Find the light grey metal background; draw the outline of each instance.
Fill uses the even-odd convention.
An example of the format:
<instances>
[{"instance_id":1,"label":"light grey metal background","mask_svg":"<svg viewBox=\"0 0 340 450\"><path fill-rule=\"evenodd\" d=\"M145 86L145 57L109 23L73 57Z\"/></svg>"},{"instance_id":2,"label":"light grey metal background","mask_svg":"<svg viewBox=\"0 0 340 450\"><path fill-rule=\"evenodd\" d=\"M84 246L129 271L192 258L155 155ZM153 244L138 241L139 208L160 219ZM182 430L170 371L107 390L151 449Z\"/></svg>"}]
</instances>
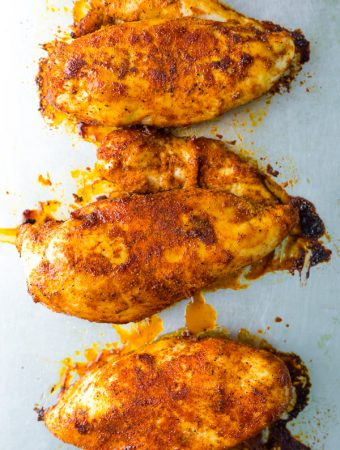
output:
<instances>
[{"instance_id":1,"label":"light grey metal background","mask_svg":"<svg viewBox=\"0 0 340 450\"><path fill-rule=\"evenodd\" d=\"M265 155L272 164L281 163L279 182L296 175L299 180L291 192L306 197L315 203L328 228L334 247L339 241L339 170L338 157L340 142L340 0L229 0L235 8L251 16L271 20L291 28L302 27L312 44L311 62L293 84L291 93L274 97L263 122L251 132L240 122L250 123L247 108L239 109L236 120L233 113L225 115L220 121L194 128L194 133L210 135L211 127L217 125L227 139L233 139L239 132L243 137L243 147L254 149L257 157ZM70 13L46 11L50 6L72 5L68 0L36 1L14 0L1 4L2 25L0 29L1 62L0 81L0 116L1 138L0 187L0 226L16 225L20 221L21 211L43 198L52 198L56 195L38 187L37 174L50 172L52 180L61 180L67 193L70 168L84 167L94 161L94 148L59 130L48 130L37 110L37 98L34 81L39 53L38 44L50 39L57 25L70 22ZM280 349L299 353L309 365L313 383L310 405L296 421L293 431L301 432L313 449L338 450L340 438L339 410L340 394L339 334L340 327L339 268L338 259L335 250L332 263L314 270L307 284L284 273L266 276L243 291L226 290L208 294L207 298L218 311L219 323L235 331L243 326L254 332L271 326L265 337ZM49 403L49 389L57 379L61 359L98 341L104 342L116 340L112 326L93 324L73 318L54 314L41 306L33 304L26 291L22 267L15 247L1 245L0 250L1 327L0 332L1 368L0 375L0 448L8 450L54 450L71 448L55 440L37 419L33 409L35 403ZM162 314L167 332L184 325L185 301ZM249 105L252 111L263 111L264 99ZM283 323L275 323L274 318L279 315L283 318ZM299 80L307 80L302 87Z\"/></svg>"}]
</instances>

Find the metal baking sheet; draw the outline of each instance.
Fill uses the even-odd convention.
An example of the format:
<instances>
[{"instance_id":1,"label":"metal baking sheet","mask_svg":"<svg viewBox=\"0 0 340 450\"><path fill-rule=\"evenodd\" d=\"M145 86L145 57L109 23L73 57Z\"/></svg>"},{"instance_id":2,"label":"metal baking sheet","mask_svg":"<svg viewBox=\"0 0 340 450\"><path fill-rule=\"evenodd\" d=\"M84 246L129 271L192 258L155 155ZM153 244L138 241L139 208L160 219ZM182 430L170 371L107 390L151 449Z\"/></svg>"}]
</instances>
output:
<instances>
[{"instance_id":1,"label":"metal baking sheet","mask_svg":"<svg viewBox=\"0 0 340 450\"><path fill-rule=\"evenodd\" d=\"M315 268L308 283L284 273L271 274L251 284L248 289L239 291L225 290L207 294L207 300L218 310L218 323L236 332L242 326L255 333L260 329L267 330L263 336L280 349L298 353L309 366L313 384L310 404L294 423L293 431L314 449L338 450L340 438L339 410L340 396L339 332L340 328L339 261L336 252L339 235L339 170L338 159L340 136L340 0L230 0L232 6L250 16L273 21L291 28L302 28L312 44L311 59L292 86L290 93L274 96L268 106L265 98L224 116L219 120L184 130L185 134L213 136L217 128L226 140L237 139L237 147L252 151L256 159L262 157L280 171L279 181L295 178L296 182L289 192L308 198L315 203L331 237L332 263ZM64 191L65 199L72 190L70 170L94 163L95 148L62 131L49 129L38 112L38 101L34 79L41 50L38 45L51 39L58 25L64 27L71 22L71 1L61 0L14 0L1 3L2 23L0 30L1 59L0 84L1 99L0 110L1 145L0 182L0 225L6 227L18 225L23 209L34 206L38 200L54 198L56 193L40 186L37 181L38 175L49 172L53 182L60 182L59 191ZM1 366L0 377L0 448L8 450L59 450L72 448L57 441L37 419L32 407L47 402L49 389L57 381L61 359L98 342L117 340L112 326L96 324L53 313L42 306L33 304L26 291L23 270L16 250L13 246L0 245L1 326L0 331ZM183 326L186 300L161 314L167 332ZM283 317L281 323L275 323L275 316Z\"/></svg>"}]
</instances>

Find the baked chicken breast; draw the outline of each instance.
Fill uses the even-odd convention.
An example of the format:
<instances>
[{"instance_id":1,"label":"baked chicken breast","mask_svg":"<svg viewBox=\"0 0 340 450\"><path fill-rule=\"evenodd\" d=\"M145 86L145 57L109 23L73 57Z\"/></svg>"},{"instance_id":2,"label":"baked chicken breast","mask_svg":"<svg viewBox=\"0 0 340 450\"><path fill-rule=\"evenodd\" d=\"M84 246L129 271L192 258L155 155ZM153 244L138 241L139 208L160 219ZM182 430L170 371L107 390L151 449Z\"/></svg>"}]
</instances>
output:
<instances>
[{"instance_id":1,"label":"baked chicken breast","mask_svg":"<svg viewBox=\"0 0 340 450\"><path fill-rule=\"evenodd\" d=\"M67 43L59 41L47 46L48 57L41 62L40 73L37 79L40 87L41 109L46 116L52 117L56 110L74 120L88 124L118 127L134 124L143 124L164 127L185 126L214 118L231 109L249 102L269 91L291 66L296 50L293 38L287 31L273 27L261 31L249 25L241 25L230 22L217 22L192 18L182 18L177 20L155 19L110 26Z\"/></svg>"},{"instance_id":2,"label":"baked chicken breast","mask_svg":"<svg viewBox=\"0 0 340 450\"><path fill-rule=\"evenodd\" d=\"M94 185L98 182L100 187L102 180L106 180L105 194L116 197L131 193L146 194L175 189L187 189L193 187L220 190L257 202L269 204L277 204L280 198L283 203L288 203L289 197L285 191L272 181L269 177L262 174L248 161L244 161L227 147L223 142L203 137L178 137L164 131L127 129L113 131L103 140L97 152L97 160L94 172L98 178Z\"/></svg>"},{"instance_id":3,"label":"baked chicken breast","mask_svg":"<svg viewBox=\"0 0 340 450\"><path fill-rule=\"evenodd\" d=\"M292 389L289 373L285 365L280 359L268 352L254 349L232 341L218 338L167 338L146 346L137 351L89 372L63 394L56 405L45 412L44 421L49 430L62 441L86 450L147 449L158 450L173 449L184 450L219 450L231 448L253 436L280 417L286 410L291 399Z\"/></svg>"},{"instance_id":4,"label":"baked chicken breast","mask_svg":"<svg viewBox=\"0 0 340 450\"><path fill-rule=\"evenodd\" d=\"M257 28L261 28L261 22L247 17L239 13L228 6L222 4L216 0L77 0L74 5L73 14L74 18L73 33L74 38L96 31L105 25L111 25L116 23L127 22L158 18L175 19L182 17L197 17L205 19L221 20L244 24L251 24Z\"/></svg>"},{"instance_id":5,"label":"baked chicken breast","mask_svg":"<svg viewBox=\"0 0 340 450\"><path fill-rule=\"evenodd\" d=\"M72 213L71 218L64 222L50 221L41 225L28 224L21 226L18 238L18 247L26 267L28 287L35 301L43 303L53 310L97 322L123 323L140 320L192 295L198 290L264 257L276 248L298 222L298 210L291 204L262 205L223 191L193 188L185 190L179 189L159 193L98 201Z\"/></svg>"}]
</instances>

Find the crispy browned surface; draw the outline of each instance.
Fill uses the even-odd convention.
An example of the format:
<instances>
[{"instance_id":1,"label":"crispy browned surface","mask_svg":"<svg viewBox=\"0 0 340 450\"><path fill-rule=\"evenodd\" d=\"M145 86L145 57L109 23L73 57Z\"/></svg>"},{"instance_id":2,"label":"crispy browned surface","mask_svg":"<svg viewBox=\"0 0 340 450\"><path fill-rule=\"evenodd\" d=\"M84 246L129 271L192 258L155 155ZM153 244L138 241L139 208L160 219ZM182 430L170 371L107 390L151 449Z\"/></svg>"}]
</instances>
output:
<instances>
[{"instance_id":1,"label":"crispy browned surface","mask_svg":"<svg viewBox=\"0 0 340 450\"><path fill-rule=\"evenodd\" d=\"M223 20L234 21L238 23L247 24L251 23L254 26L261 27L261 22L250 19L215 0L76 0L74 10L74 24L73 28L74 36L77 37L96 31L102 26L111 24L122 21L134 21L157 18L162 18L173 19L191 16L205 18L216 18Z\"/></svg>"},{"instance_id":2,"label":"crispy browned surface","mask_svg":"<svg viewBox=\"0 0 340 450\"><path fill-rule=\"evenodd\" d=\"M283 362L269 352L254 349L232 341L215 338L196 339L192 338L171 338L161 340L89 373L63 394L56 406L47 411L44 419L49 430L62 440L87 450L145 449L160 450L170 449L189 450L228 449L253 436L278 418L286 409L291 397L291 383L289 373Z\"/></svg>"},{"instance_id":3,"label":"crispy browned surface","mask_svg":"<svg viewBox=\"0 0 340 450\"><path fill-rule=\"evenodd\" d=\"M157 19L111 26L75 40L69 44L58 42L50 46L48 58L42 62L39 79L41 94L41 107L46 115L51 115L54 108L81 122L100 125L121 126L140 123L161 127L187 125L214 118L224 112L253 100L270 90L290 66L295 54L295 44L288 32L270 28L260 31L249 25L242 26L231 22L224 23L187 18L172 21Z\"/></svg>"},{"instance_id":4,"label":"crispy browned surface","mask_svg":"<svg viewBox=\"0 0 340 450\"><path fill-rule=\"evenodd\" d=\"M120 323L140 320L190 295L220 278L266 256L287 236L298 220L297 209L289 204L264 206L225 192L193 188L186 190L180 189L153 194L97 202L73 213L71 218L63 223L50 222L44 225L22 225L18 245L26 266L29 289L35 300L43 303L54 310L94 321Z\"/></svg>"},{"instance_id":5,"label":"crispy browned surface","mask_svg":"<svg viewBox=\"0 0 340 450\"><path fill-rule=\"evenodd\" d=\"M269 191L267 186L269 178L261 174L249 162L245 162L228 148L223 142L206 138L177 137L173 135L153 130L137 130L129 129L114 131L107 136L98 150L96 168L101 178L111 183L108 189L111 195L120 196L124 193L154 193L173 189L197 187L208 189L218 189L258 202L277 203L278 199Z\"/></svg>"}]
</instances>

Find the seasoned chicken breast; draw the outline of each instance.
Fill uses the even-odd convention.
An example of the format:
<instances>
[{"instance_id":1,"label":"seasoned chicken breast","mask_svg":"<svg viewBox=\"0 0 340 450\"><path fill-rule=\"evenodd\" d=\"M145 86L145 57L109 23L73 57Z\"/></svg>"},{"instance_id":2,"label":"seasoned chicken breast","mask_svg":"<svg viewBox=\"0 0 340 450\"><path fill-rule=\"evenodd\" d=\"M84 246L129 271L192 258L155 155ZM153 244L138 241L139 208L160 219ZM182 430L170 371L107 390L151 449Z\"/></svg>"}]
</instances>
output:
<instances>
[{"instance_id":1,"label":"seasoned chicken breast","mask_svg":"<svg viewBox=\"0 0 340 450\"><path fill-rule=\"evenodd\" d=\"M45 424L54 435L65 442L86 450L147 449L158 450L215 450L229 449L255 435L280 417L286 410L291 399L292 387L288 370L281 360L267 351L257 350L235 342L218 338L181 338L162 339L137 351L89 372L63 394L56 405L44 413Z\"/></svg>"},{"instance_id":2,"label":"seasoned chicken breast","mask_svg":"<svg viewBox=\"0 0 340 450\"><path fill-rule=\"evenodd\" d=\"M222 191L194 188L185 190L180 189L152 194L99 201L74 212L69 220L62 222L50 221L42 225L25 224L20 228L18 246L26 267L28 287L35 301L43 303L53 310L98 322L124 323L143 319L189 296L219 279L269 254L290 232L298 222L298 210L291 204L268 205L253 202Z\"/></svg>"},{"instance_id":3,"label":"seasoned chicken breast","mask_svg":"<svg viewBox=\"0 0 340 450\"><path fill-rule=\"evenodd\" d=\"M220 3L216 0L79 0L75 2L73 11L74 19L73 36L78 37L98 30L101 26L116 23L127 22L158 18L175 19L182 17L196 17L207 19L230 21L242 24L250 24L261 29L261 22L247 17Z\"/></svg>"},{"instance_id":4,"label":"seasoned chicken breast","mask_svg":"<svg viewBox=\"0 0 340 450\"><path fill-rule=\"evenodd\" d=\"M248 162L244 161L234 153L221 141L205 138L179 137L163 132L148 129L144 130L127 129L114 131L105 138L98 150L95 171L99 176L99 183L103 180L107 181L106 192L115 197L130 193L146 194L175 189L196 187L221 190L258 202L265 202L269 204L275 204L279 202L277 196L285 202L289 201L287 194L272 182L270 178L262 174Z\"/></svg>"},{"instance_id":5,"label":"seasoned chicken breast","mask_svg":"<svg viewBox=\"0 0 340 450\"><path fill-rule=\"evenodd\" d=\"M41 96L41 109L46 116L53 117L54 111L61 111L73 119L88 124L118 127L134 124L146 124L161 127L183 126L214 118L231 109L256 99L271 89L291 65L296 51L294 41L288 32L271 28L260 31L251 26L243 26L229 22L218 22L189 18L175 20L156 19L111 26L67 43L58 41L47 47L49 55L42 63L38 79Z\"/></svg>"}]
</instances>

